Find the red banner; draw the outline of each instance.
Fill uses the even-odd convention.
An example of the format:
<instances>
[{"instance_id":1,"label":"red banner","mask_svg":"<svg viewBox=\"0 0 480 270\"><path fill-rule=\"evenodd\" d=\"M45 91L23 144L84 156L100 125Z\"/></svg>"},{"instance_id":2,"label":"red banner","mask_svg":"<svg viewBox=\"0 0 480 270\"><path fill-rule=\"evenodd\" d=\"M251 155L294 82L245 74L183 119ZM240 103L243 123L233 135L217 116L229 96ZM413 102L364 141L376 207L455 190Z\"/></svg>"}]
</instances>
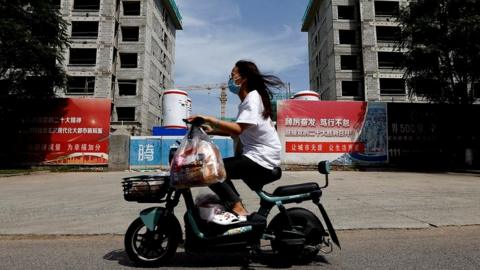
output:
<instances>
[{"instance_id":1,"label":"red banner","mask_svg":"<svg viewBox=\"0 0 480 270\"><path fill-rule=\"evenodd\" d=\"M322 101L292 100L287 100L277 103L277 126L280 137L284 147L283 149L282 162L289 164L315 164L321 160L328 160L333 161L345 157L346 154L353 153L364 153L366 148L365 142L359 138L365 119L367 108L367 102L344 102Z\"/></svg>"},{"instance_id":2,"label":"red banner","mask_svg":"<svg viewBox=\"0 0 480 270\"><path fill-rule=\"evenodd\" d=\"M110 115L111 101L106 99L66 98L68 99L57 99L49 101L48 110L40 110L33 116L22 119L24 128L22 130L23 146L25 153L25 163L59 164L72 165L76 164L81 165L96 165L108 163L108 151L110 123Z\"/></svg>"}]
</instances>

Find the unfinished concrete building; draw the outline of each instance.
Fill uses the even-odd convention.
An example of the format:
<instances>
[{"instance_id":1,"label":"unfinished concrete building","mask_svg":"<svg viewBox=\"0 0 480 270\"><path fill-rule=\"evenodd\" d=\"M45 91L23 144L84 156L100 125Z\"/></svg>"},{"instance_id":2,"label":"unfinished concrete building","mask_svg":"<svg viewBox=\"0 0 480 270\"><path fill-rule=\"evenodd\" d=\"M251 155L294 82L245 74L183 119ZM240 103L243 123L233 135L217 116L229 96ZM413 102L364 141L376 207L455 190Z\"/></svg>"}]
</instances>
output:
<instances>
[{"instance_id":1,"label":"unfinished concrete building","mask_svg":"<svg viewBox=\"0 0 480 270\"><path fill-rule=\"evenodd\" d=\"M71 37L71 44L69 50L65 52L65 67L68 77L68 87L59 91L58 95L66 97L79 97L110 98L113 102L112 107L111 126L113 131L122 125L133 135L150 135L153 127L161 124L161 98L162 90L173 87L173 75L176 30L182 30L181 17L174 0L57 0L63 18L69 23L68 31Z\"/></svg>"},{"instance_id":2,"label":"unfinished concrete building","mask_svg":"<svg viewBox=\"0 0 480 270\"><path fill-rule=\"evenodd\" d=\"M394 46L399 41L400 27L394 19L401 7L409 3L405 0L310 0L305 14L301 31L308 32L309 68L310 88L321 94L322 100L354 100L377 101L409 101L406 89L403 70L395 69L402 54Z\"/></svg>"}]
</instances>

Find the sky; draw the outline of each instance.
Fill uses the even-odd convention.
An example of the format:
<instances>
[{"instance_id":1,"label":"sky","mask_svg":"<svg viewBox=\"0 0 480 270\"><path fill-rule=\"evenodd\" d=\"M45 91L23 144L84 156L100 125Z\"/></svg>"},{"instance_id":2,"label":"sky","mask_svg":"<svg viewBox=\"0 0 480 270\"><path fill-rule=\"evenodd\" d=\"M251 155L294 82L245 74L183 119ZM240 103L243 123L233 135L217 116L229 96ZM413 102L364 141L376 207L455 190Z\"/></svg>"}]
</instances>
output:
<instances>
[{"instance_id":1,"label":"sky","mask_svg":"<svg viewBox=\"0 0 480 270\"><path fill-rule=\"evenodd\" d=\"M302 18L309 0L175 0L182 17L183 30L176 31L175 66L174 75L175 87L184 86L226 83L235 62L241 59L251 60L256 63L262 73L276 75L286 83L290 83L291 93L308 89L308 56L307 33L301 31ZM209 91L188 91L192 100L192 113L220 117L219 89ZM239 97L228 92L226 117L236 117Z\"/></svg>"}]
</instances>

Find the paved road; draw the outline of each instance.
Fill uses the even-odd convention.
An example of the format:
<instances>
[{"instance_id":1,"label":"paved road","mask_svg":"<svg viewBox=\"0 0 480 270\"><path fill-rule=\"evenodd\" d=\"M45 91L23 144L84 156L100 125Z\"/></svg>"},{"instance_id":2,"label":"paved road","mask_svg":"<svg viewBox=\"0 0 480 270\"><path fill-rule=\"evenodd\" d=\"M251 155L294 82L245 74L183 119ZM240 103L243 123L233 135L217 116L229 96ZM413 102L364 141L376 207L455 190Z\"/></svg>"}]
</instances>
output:
<instances>
[{"instance_id":1,"label":"paved road","mask_svg":"<svg viewBox=\"0 0 480 270\"><path fill-rule=\"evenodd\" d=\"M324 192L323 202L332 219L334 226L339 229L388 228L425 228L433 226L480 224L480 175L476 174L383 172L356 172L334 171L330 178L330 185ZM121 185L121 177L141 174L137 172L114 172L80 173L37 173L30 175L7 177L0 177L0 234L123 234L132 220L137 217L139 211L150 205L127 202L123 200ZM273 191L277 186L312 181L322 182L324 178L316 172L308 171L285 171L282 179L264 187L268 191ZM259 200L240 180L236 183L248 209L255 210ZM182 203L177 211L177 216L182 216L185 211ZM204 188L196 188L194 194L209 190ZM311 204L301 204L304 206L318 212Z\"/></svg>"},{"instance_id":2,"label":"paved road","mask_svg":"<svg viewBox=\"0 0 480 270\"><path fill-rule=\"evenodd\" d=\"M354 230L340 231L339 235L343 248L327 255L317 257L313 263L302 266L293 266L292 269L402 269L461 270L480 269L480 226L463 226L420 229ZM21 269L131 269L135 268L128 259L123 249L123 236L50 236L36 237L0 236L0 269ZM183 250L179 249L171 264L165 268L170 269L239 269L242 264L242 258L240 254L223 254L197 255L185 254ZM268 269L276 267L267 266L259 262L254 262L249 266L253 269Z\"/></svg>"}]
</instances>

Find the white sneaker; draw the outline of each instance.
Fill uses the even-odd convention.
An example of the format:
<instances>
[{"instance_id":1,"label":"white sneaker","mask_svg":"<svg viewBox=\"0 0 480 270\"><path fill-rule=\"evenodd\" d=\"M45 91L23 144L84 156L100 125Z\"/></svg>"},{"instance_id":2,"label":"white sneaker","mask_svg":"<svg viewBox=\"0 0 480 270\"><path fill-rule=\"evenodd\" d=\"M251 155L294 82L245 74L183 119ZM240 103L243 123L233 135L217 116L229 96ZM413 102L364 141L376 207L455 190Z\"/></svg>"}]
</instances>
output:
<instances>
[{"instance_id":1,"label":"white sneaker","mask_svg":"<svg viewBox=\"0 0 480 270\"><path fill-rule=\"evenodd\" d=\"M237 216L237 217L240 221L241 222L246 222L247 220L247 216L239 215L241 216Z\"/></svg>"},{"instance_id":2,"label":"white sneaker","mask_svg":"<svg viewBox=\"0 0 480 270\"><path fill-rule=\"evenodd\" d=\"M222 212L224 213L214 215L212 222L213 222L220 225L229 225L238 223L246 221L246 217L245 216L239 217L229 212Z\"/></svg>"}]
</instances>

